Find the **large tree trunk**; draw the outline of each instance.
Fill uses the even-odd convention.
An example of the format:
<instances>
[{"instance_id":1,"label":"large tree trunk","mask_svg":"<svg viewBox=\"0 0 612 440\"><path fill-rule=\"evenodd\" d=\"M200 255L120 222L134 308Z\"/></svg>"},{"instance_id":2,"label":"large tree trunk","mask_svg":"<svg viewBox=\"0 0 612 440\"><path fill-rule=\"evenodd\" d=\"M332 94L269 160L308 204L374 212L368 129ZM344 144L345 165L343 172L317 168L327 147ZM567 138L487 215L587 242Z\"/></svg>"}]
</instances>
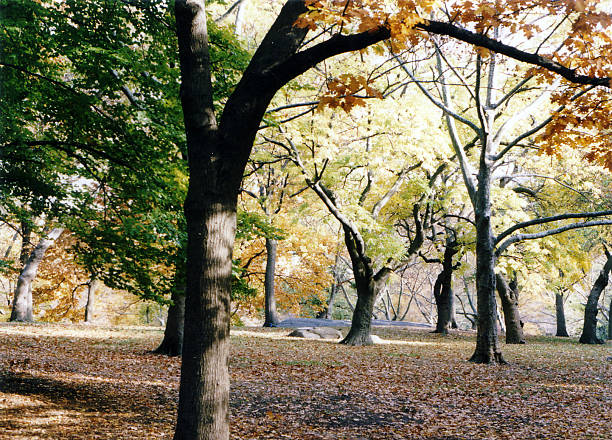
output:
<instances>
[{"instance_id":1,"label":"large tree trunk","mask_svg":"<svg viewBox=\"0 0 612 440\"><path fill-rule=\"evenodd\" d=\"M563 294L555 293L555 300L556 322L556 336L561 337L570 337L567 331L565 314L564 309L564 299Z\"/></svg>"},{"instance_id":2,"label":"large tree trunk","mask_svg":"<svg viewBox=\"0 0 612 440\"><path fill-rule=\"evenodd\" d=\"M612 255L606 249L607 260L592 288L589 295L585 309L585 313L583 331L579 341L580 343L589 344L601 344L605 342L597 337L597 317L599 297L608 284L609 278L609 273L612 269Z\"/></svg>"},{"instance_id":3,"label":"large tree trunk","mask_svg":"<svg viewBox=\"0 0 612 440\"><path fill-rule=\"evenodd\" d=\"M360 254L357 249L357 243L349 226L343 225L345 236L345 242L351 259L357 293L357 302L353 314L351 322L351 327L347 335L340 343L354 346L371 345L373 342L370 334L371 330L371 323L374 307L378 292L385 283L392 271L388 268L384 267L374 275L371 261L366 257Z\"/></svg>"},{"instance_id":4,"label":"large tree trunk","mask_svg":"<svg viewBox=\"0 0 612 440\"><path fill-rule=\"evenodd\" d=\"M92 323L95 309L95 300L96 292L100 282L94 274L90 280L87 286L87 300L85 308L84 322L88 323Z\"/></svg>"},{"instance_id":5,"label":"large tree trunk","mask_svg":"<svg viewBox=\"0 0 612 440\"><path fill-rule=\"evenodd\" d=\"M275 270L277 255L277 241L274 239L266 238L266 249L267 253L265 279L264 283L265 295L265 304L264 308L265 312L265 321L263 325L265 327L274 327L280 322L276 307L275 288Z\"/></svg>"},{"instance_id":6,"label":"large tree trunk","mask_svg":"<svg viewBox=\"0 0 612 440\"><path fill-rule=\"evenodd\" d=\"M317 62L317 57L297 63L287 63L288 58L296 52L308 30L292 27L299 15L307 11L303 2L287 2L272 27L259 46L241 80L226 103L218 127L214 111L205 7L205 0L177 0L175 4L181 73L181 96L187 139L190 175L188 192L184 207L188 230L186 304L178 414L174 440L227 440L229 436L229 377L228 366L231 274L237 199L243 173L261 120L271 99L279 88Z\"/></svg>"},{"instance_id":7,"label":"large tree trunk","mask_svg":"<svg viewBox=\"0 0 612 440\"><path fill-rule=\"evenodd\" d=\"M169 306L164 334L164 338L154 353L170 356L179 356L182 352L184 333L185 307L185 287L178 287L173 289L171 298L173 303Z\"/></svg>"},{"instance_id":8,"label":"large tree trunk","mask_svg":"<svg viewBox=\"0 0 612 440\"><path fill-rule=\"evenodd\" d=\"M501 300L506 331L506 344L523 344L526 342L524 338L522 323L519 312L518 303L518 298L519 294L517 285L515 280L512 280L509 284L500 274L496 274L496 286Z\"/></svg>"},{"instance_id":9,"label":"large tree trunk","mask_svg":"<svg viewBox=\"0 0 612 440\"><path fill-rule=\"evenodd\" d=\"M496 322L496 314L497 308L495 295L496 287L494 240L491 224L490 179L491 179L489 166L485 163L487 159L483 150L478 177L478 189L475 195L474 205L476 225L476 260L477 308L478 313L477 332L477 342L475 351L469 361L478 363L505 363L499 345Z\"/></svg>"},{"instance_id":10,"label":"large tree trunk","mask_svg":"<svg viewBox=\"0 0 612 440\"><path fill-rule=\"evenodd\" d=\"M458 251L457 243L453 240L447 239L442 263L443 268L438 276L434 285L434 297L436 302L437 314L437 319L435 333L447 334L449 329L452 325L454 316L453 310L454 304L454 294L452 289L453 257Z\"/></svg>"},{"instance_id":11,"label":"large tree trunk","mask_svg":"<svg viewBox=\"0 0 612 440\"><path fill-rule=\"evenodd\" d=\"M63 228L54 228L41 239L28 258L18 278L17 284L14 295L12 311L10 321L25 322L33 322L32 290L32 283L37 274L38 268L44 257L47 250L63 232Z\"/></svg>"}]
</instances>

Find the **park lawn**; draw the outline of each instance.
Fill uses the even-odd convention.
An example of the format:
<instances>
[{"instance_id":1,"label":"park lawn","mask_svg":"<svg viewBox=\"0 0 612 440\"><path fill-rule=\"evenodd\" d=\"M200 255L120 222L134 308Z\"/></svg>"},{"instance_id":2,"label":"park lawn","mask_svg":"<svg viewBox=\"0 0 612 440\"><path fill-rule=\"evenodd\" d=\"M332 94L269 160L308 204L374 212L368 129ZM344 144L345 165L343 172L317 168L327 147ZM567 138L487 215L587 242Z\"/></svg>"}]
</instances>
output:
<instances>
[{"instance_id":1,"label":"park lawn","mask_svg":"<svg viewBox=\"0 0 612 440\"><path fill-rule=\"evenodd\" d=\"M287 329L232 329L231 377L231 437L239 439L609 439L612 422L612 367L610 346L582 346L573 339L530 337L527 345L502 346L509 366L474 365L466 361L474 349L474 333L458 333L445 337L407 329L375 329L386 343L369 347L347 347L328 342L286 338ZM0 439L172 439L178 395L180 360L148 353L161 341L162 330L148 327L99 327L82 325L42 324L25 325L2 323L0 327Z\"/></svg>"}]
</instances>

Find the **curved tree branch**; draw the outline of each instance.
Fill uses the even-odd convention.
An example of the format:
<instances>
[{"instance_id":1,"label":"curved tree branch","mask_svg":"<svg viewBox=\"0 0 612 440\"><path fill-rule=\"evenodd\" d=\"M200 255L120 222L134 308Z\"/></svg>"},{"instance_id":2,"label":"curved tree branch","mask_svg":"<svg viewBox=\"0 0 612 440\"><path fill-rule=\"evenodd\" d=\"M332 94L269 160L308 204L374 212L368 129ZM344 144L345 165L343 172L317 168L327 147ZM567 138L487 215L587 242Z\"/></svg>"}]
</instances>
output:
<instances>
[{"instance_id":1,"label":"curved tree branch","mask_svg":"<svg viewBox=\"0 0 612 440\"><path fill-rule=\"evenodd\" d=\"M585 222L580 222L562 226L551 230L530 234L518 234L511 237L502 243L495 252L496 257L499 257L510 245L520 241L543 238L549 236L558 234L569 230L588 227L604 225L612 225L612 220L605 220L596 220Z\"/></svg>"}]
</instances>

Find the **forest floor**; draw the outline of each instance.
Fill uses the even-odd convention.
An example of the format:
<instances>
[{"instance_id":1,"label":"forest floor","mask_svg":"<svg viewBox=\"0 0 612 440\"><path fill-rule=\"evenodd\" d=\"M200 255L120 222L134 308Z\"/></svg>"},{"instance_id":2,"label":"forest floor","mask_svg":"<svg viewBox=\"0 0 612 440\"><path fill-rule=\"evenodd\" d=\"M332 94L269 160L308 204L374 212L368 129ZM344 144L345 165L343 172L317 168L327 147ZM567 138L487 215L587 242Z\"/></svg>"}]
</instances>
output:
<instances>
[{"instance_id":1,"label":"forest floor","mask_svg":"<svg viewBox=\"0 0 612 440\"><path fill-rule=\"evenodd\" d=\"M475 365L466 361L475 345L473 333L456 333L445 337L407 328L376 328L374 332L385 340L384 344L368 347L348 347L325 341L286 338L287 329L232 329L231 378L231 435L233 439L448 439L609 439L612 422L612 369L611 346L582 346L573 339L530 337L527 345L502 346L509 365L499 366ZM180 360L151 354L163 335L160 329L139 327L117 328L51 324L18 325L1 323L0 328L0 440L69 439L148 440L172 438L178 397Z\"/></svg>"}]
</instances>

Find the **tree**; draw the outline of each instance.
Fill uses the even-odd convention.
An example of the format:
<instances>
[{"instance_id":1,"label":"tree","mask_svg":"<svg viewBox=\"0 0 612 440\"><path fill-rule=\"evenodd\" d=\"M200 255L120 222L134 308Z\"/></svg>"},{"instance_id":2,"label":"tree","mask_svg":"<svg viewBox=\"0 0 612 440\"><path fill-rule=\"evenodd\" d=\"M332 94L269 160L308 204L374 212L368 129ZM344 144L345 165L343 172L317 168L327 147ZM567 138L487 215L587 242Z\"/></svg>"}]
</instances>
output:
<instances>
[{"instance_id":1,"label":"tree","mask_svg":"<svg viewBox=\"0 0 612 440\"><path fill-rule=\"evenodd\" d=\"M598 305L601 294L608 284L610 271L612 271L612 254L605 248L606 261L589 294L585 309L583 329L579 342L586 344L600 344L605 343L597 335L597 321Z\"/></svg>"},{"instance_id":2,"label":"tree","mask_svg":"<svg viewBox=\"0 0 612 440\"><path fill-rule=\"evenodd\" d=\"M444 255L441 262L442 266L442 270L437 277L434 286L434 296L436 301L437 315L437 319L435 333L446 334L453 323L454 319L454 295L452 287L452 278L453 270L458 267L453 261L453 256L459 252L459 247L455 237L453 237L453 232L448 232L445 245Z\"/></svg>"},{"instance_id":3,"label":"tree","mask_svg":"<svg viewBox=\"0 0 612 440\"><path fill-rule=\"evenodd\" d=\"M29 322L33 321L32 295L32 282L35 278L38 271L39 266L42 261L47 250L62 233L64 229L60 227L56 227L47 232L45 230L43 236L26 261L20 274L18 280L15 290L10 321L25 322Z\"/></svg>"},{"instance_id":4,"label":"tree","mask_svg":"<svg viewBox=\"0 0 612 440\"><path fill-rule=\"evenodd\" d=\"M526 342L523 334L523 323L518 312L518 303L519 293L516 276L514 273L509 283L499 272L496 276L496 287L500 297L503 311L506 329L506 344L523 344Z\"/></svg>"},{"instance_id":5,"label":"tree","mask_svg":"<svg viewBox=\"0 0 612 440\"><path fill-rule=\"evenodd\" d=\"M474 212L476 236L478 311L479 316L477 346L471 360L478 363L505 362L497 343L495 290L496 282L495 266L497 258L513 243L526 239L540 238L571 229L611 223L610 219L574 224L535 234L516 234L510 239L502 240L518 229L514 225L495 237L493 220L495 211L491 196L495 170L508 158L508 154L525 139L543 128L554 119L550 117L543 121L534 123L517 135L511 132L513 127L533 111L549 93L545 91L529 105L509 118L502 120L502 104L512 99L531 78L527 77L511 87L500 97L495 95L499 87L496 80L501 65L496 54L489 54L486 63L480 52L475 55L475 78L472 90L468 90L467 95L474 103L477 122L472 122L469 115L456 112L451 97L447 74L454 75L463 88L470 88L465 77L441 50L438 43L434 42L438 78L440 82L440 98L436 99L421 83L417 83L422 92L444 111L451 142L460 165L463 178ZM517 298L502 286L499 290L507 316L506 323L512 325L507 334L510 341L518 343L523 340L517 305ZM523 222L516 225L520 229L531 224L541 224L566 218L581 218L580 214L572 214L568 217L556 216L546 219L538 219L536 223ZM460 122L474 131L475 139L462 142L462 132L456 128L455 122ZM467 151L475 145L479 148L479 155L476 159L476 167L472 163ZM488 70L484 87L486 94L482 101L480 96L485 63ZM582 214L585 218L610 215L609 210L595 213ZM585 90L572 96L572 100L577 99L589 90ZM404 71L416 82L415 76L404 66ZM508 133L515 137L504 141ZM446 71L442 64L449 66ZM564 110L563 106L555 112Z\"/></svg>"},{"instance_id":6,"label":"tree","mask_svg":"<svg viewBox=\"0 0 612 440\"><path fill-rule=\"evenodd\" d=\"M411 21L406 25L397 20L385 21L385 25L370 21L361 32L347 35L340 33L300 51L307 29L293 26L301 15L309 11L303 2L294 0L286 3L255 53L240 82L225 104L218 124L213 103L205 2L193 0L177 1L175 6L181 70L181 95L187 140L190 175L189 189L185 203L188 236L186 316L178 416L175 439L211 439L222 440L228 438L228 421L229 379L227 369L229 330L231 260L237 198L243 173L259 124L272 97L287 82L324 60L340 53L361 49L391 36L391 29L401 24L406 32L414 33L413 26L425 31L451 34L456 38L484 46L556 71L577 81L605 84L610 80L583 75L543 57L520 51L482 35L463 30L451 24L423 20L406 5ZM489 219L485 216L483 221L486 226ZM489 256L478 262L490 261ZM494 281L484 280L490 285Z\"/></svg>"}]
</instances>

